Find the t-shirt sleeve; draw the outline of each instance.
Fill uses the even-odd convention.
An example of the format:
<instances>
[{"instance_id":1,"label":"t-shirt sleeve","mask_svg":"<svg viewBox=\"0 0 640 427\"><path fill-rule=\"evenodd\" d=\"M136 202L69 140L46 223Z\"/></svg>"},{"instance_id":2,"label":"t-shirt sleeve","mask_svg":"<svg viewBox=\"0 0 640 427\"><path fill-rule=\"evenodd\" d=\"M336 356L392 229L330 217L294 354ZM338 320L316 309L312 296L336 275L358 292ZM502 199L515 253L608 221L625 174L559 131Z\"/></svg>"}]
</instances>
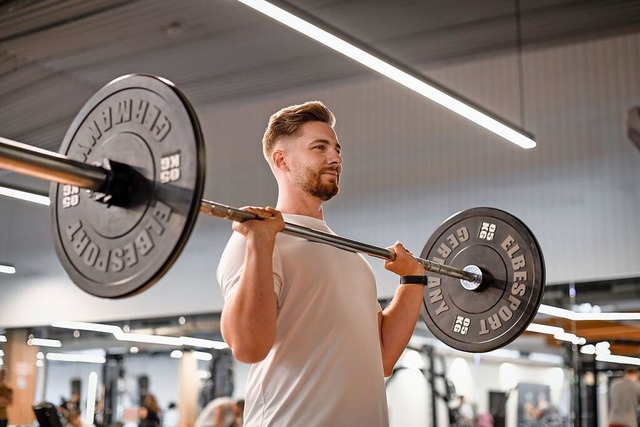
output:
<instances>
[{"instance_id":1,"label":"t-shirt sleeve","mask_svg":"<svg viewBox=\"0 0 640 427\"><path fill-rule=\"evenodd\" d=\"M224 250L217 268L216 276L225 302L229 300L235 293L237 284L244 270L244 265L246 242L245 237L239 233L234 232L228 242ZM282 284L282 267L278 250L276 246L273 258L273 271L274 291L278 298L278 306L280 306L280 300Z\"/></svg>"}]
</instances>

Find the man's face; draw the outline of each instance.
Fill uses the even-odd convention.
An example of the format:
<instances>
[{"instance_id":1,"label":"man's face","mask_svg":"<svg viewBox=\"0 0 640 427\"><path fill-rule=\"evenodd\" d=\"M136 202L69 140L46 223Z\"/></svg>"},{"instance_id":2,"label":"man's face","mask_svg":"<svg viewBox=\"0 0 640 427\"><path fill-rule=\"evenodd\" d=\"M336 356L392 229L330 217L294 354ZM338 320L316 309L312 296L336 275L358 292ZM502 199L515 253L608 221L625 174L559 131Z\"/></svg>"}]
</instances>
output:
<instances>
[{"instance_id":1,"label":"man's face","mask_svg":"<svg viewBox=\"0 0 640 427\"><path fill-rule=\"evenodd\" d=\"M334 130L328 124L321 122L308 122L301 126L295 138L288 144L287 153L288 162L292 173L294 174L293 179L296 186L305 192L323 201L329 200L339 192L339 185L342 161L340 153L341 148Z\"/></svg>"}]
</instances>

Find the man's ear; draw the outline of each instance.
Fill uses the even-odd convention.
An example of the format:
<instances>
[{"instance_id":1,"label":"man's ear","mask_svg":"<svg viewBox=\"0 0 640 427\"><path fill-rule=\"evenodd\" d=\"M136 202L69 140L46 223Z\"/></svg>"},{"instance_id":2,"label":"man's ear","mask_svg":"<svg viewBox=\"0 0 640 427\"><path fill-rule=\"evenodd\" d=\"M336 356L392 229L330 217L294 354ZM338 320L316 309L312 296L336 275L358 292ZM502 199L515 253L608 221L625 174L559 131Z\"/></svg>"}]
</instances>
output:
<instances>
[{"instance_id":1,"label":"man's ear","mask_svg":"<svg viewBox=\"0 0 640 427\"><path fill-rule=\"evenodd\" d=\"M274 164L276 168L288 171L288 166L285 160L285 156L283 151L281 150L275 150L272 154L273 165Z\"/></svg>"}]
</instances>

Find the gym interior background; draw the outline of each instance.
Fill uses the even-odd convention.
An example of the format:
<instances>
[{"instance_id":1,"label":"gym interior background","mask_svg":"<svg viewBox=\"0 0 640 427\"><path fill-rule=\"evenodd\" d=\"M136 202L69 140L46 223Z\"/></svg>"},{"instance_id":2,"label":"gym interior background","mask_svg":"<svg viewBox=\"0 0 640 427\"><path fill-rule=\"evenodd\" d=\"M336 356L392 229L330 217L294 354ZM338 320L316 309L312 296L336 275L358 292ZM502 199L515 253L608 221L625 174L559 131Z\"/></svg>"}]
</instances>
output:
<instances>
[{"instance_id":1,"label":"gym interior background","mask_svg":"<svg viewBox=\"0 0 640 427\"><path fill-rule=\"evenodd\" d=\"M637 313L640 308L640 152L629 136L625 118L629 110L640 105L640 3L634 0L442 2L430 1L290 1L286 4L340 31L531 132L539 145L526 151L345 57L235 1L104 0L70 1L4 0L0 6L0 136L56 152L71 122L84 104L102 86L123 74L150 73L172 80L193 103L204 130L207 171L204 198L235 206L275 204L276 187L261 153L260 139L270 113L285 105L319 98L335 112L345 163L340 196L325 206L325 218L337 234L384 247L399 240L418 254L433 231L453 213L476 206L496 207L512 213L529 226L543 248L547 282L542 304L579 313L571 316L539 313L534 323L562 328L573 337L527 332L505 348L489 353L474 354L454 351L434 338L422 323L388 384L391 423L395 426L448 426L450 408L461 394L480 413L492 412L497 425L517 426L527 424L526 400L543 396L557 411L560 425L607 425L606 385L625 366L601 355L603 348L627 363L640 364L640 334ZM118 340L112 334L51 326L57 322L76 321L114 325L130 333L220 340L218 320L223 301L215 279L215 267L231 230L228 220L200 217L184 251L167 275L144 293L121 300L105 300L86 294L71 282L54 253L49 208L4 197L0 198L0 263L15 266L16 274L0 274L0 358L11 365L11 381L19 396L10 411L13 424L33 424L32 403L46 400L57 404L79 386L84 399L94 380L104 397L108 422L133 424L141 390L148 388L165 408L174 400L186 422L194 417L200 401L218 393L242 396L247 367L232 360L225 348L193 353L191 347ZM0 185L47 195L49 183L0 170ZM383 305L392 295L398 280L384 270L380 260L370 259L378 279L378 295ZM50 353L80 353L99 357L103 363L65 362L46 357ZM59 340L61 348L27 345L29 338ZM626 320L602 320L598 313L627 313Z\"/></svg>"}]
</instances>

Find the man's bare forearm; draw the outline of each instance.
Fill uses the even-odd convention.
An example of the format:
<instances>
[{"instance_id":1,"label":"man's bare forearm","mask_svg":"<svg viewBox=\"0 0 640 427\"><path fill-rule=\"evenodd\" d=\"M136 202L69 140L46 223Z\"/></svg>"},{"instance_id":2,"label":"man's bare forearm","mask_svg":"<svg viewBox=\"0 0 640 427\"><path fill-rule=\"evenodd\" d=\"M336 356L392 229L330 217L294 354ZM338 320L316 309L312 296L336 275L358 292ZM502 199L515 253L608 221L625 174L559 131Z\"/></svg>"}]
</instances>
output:
<instances>
[{"instance_id":1,"label":"man's bare forearm","mask_svg":"<svg viewBox=\"0 0 640 427\"><path fill-rule=\"evenodd\" d=\"M272 256L274 243L274 239L259 239L250 234L247 238L245 264L234 294L226 303L222 313L221 322L221 330L226 341L232 349L236 358L246 363L254 363L266 357L275 340L275 327L277 307L277 299L273 286Z\"/></svg>"},{"instance_id":2,"label":"man's bare forearm","mask_svg":"<svg viewBox=\"0 0 640 427\"><path fill-rule=\"evenodd\" d=\"M419 285L400 285L397 289L394 297L390 304L382 313L382 321L380 327L381 343L381 347L385 376L390 375L396 363L406 347L415 329L415 326L418 319L423 297L423 286Z\"/></svg>"}]
</instances>

